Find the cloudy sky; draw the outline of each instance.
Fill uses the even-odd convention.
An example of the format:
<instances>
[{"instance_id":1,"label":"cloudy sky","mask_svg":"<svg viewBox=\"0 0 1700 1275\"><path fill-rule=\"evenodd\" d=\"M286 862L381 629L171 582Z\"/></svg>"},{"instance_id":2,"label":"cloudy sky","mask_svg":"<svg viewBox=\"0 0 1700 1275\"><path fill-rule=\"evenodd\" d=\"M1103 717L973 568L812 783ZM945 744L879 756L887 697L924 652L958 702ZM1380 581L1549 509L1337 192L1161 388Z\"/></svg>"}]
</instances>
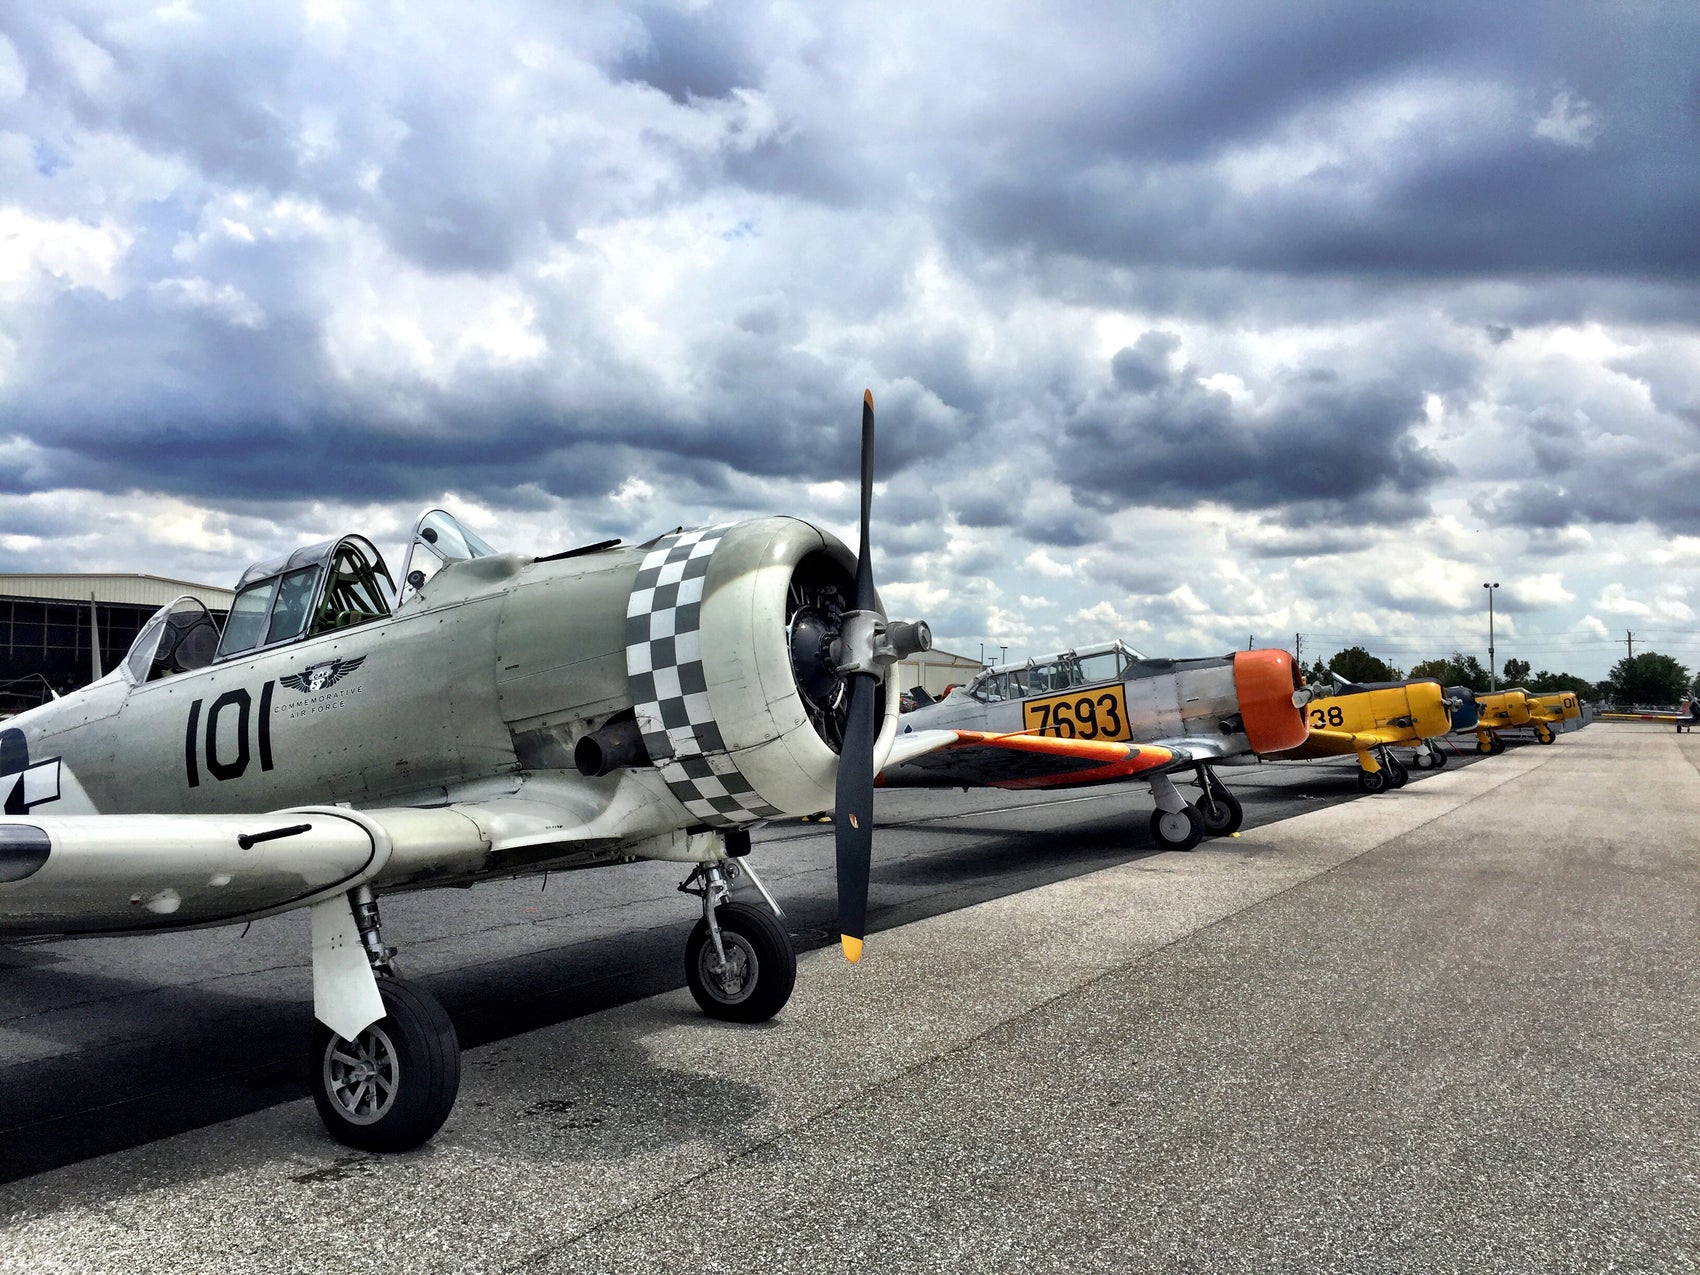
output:
<instances>
[{"instance_id":1,"label":"cloudy sky","mask_svg":"<svg viewBox=\"0 0 1700 1275\"><path fill-rule=\"evenodd\" d=\"M392 553L420 507L445 503L499 546L541 553L749 512L804 512L851 537L859 395L872 387L882 428L875 561L891 612L926 616L948 649L1033 654L1118 635L1154 655L1303 641L1306 659L1358 642L1404 666L1458 648L1486 657L1486 581L1498 581L1498 654L1596 679L1635 642L1700 667L1700 12L1694 4L1098 3L563 3L558 0L173 0L169 3L0 0L0 571L120 570L230 584L248 562L342 530L365 530Z\"/></svg>"}]
</instances>

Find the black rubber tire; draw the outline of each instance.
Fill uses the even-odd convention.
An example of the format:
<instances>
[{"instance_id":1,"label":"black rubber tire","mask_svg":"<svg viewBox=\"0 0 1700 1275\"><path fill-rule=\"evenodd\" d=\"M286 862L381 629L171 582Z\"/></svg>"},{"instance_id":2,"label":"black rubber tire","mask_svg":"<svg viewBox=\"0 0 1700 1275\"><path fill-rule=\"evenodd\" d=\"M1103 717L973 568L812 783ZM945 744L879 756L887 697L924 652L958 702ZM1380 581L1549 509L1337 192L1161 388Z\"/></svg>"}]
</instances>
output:
<instances>
[{"instance_id":1,"label":"black rubber tire","mask_svg":"<svg viewBox=\"0 0 1700 1275\"><path fill-rule=\"evenodd\" d=\"M1539 744L1545 745L1549 745L1555 742L1556 738L1556 733L1549 728L1543 728L1536 731L1536 739Z\"/></svg>"},{"instance_id":2,"label":"black rubber tire","mask_svg":"<svg viewBox=\"0 0 1700 1275\"><path fill-rule=\"evenodd\" d=\"M394 1152L413 1150L433 1137L454 1107L460 1081L460 1051L453 1023L437 999L418 985L396 979L380 978L377 983L387 1014L350 1042L343 1040L321 1023L316 1023L310 1076L315 1104L330 1135L346 1145L367 1151ZM371 1066L392 1076L394 1083L390 1098L374 1110L359 1111L374 1091L354 1078L361 1066Z\"/></svg>"},{"instance_id":3,"label":"black rubber tire","mask_svg":"<svg viewBox=\"0 0 1700 1275\"><path fill-rule=\"evenodd\" d=\"M1492 739L1490 749L1491 755L1498 755L1503 754L1507 746L1505 740L1496 735Z\"/></svg>"},{"instance_id":4,"label":"black rubber tire","mask_svg":"<svg viewBox=\"0 0 1700 1275\"><path fill-rule=\"evenodd\" d=\"M1242 803L1217 780L1212 777L1194 805L1203 822L1206 835L1214 837L1231 835L1239 830L1243 822L1244 813Z\"/></svg>"},{"instance_id":5,"label":"black rubber tire","mask_svg":"<svg viewBox=\"0 0 1700 1275\"><path fill-rule=\"evenodd\" d=\"M1447 764L1447 757L1444 747L1434 744L1431 748L1433 768L1437 769L1442 768Z\"/></svg>"},{"instance_id":6,"label":"black rubber tire","mask_svg":"<svg viewBox=\"0 0 1700 1275\"><path fill-rule=\"evenodd\" d=\"M1188 803L1180 812L1165 812L1160 809L1153 811L1150 822L1151 835L1161 850L1190 851L1198 845L1205 834L1205 818L1196 808ZM1176 820L1185 819L1186 830L1183 835L1176 826Z\"/></svg>"},{"instance_id":7,"label":"black rubber tire","mask_svg":"<svg viewBox=\"0 0 1700 1275\"><path fill-rule=\"evenodd\" d=\"M1403 788L1409 781L1409 772L1406 766L1397 760L1390 757L1385 765L1390 773L1391 786L1395 789Z\"/></svg>"},{"instance_id":8,"label":"black rubber tire","mask_svg":"<svg viewBox=\"0 0 1700 1275\"><path fill-rule=\"evenodd\" d=\"M796 981L796 951L789 932L764 908L732 902L719 905L716 914L727 958L744 976L733 986L712 971L715 954L706 920L699 920L687 940L685 955L687 983L700 1008L712 1019L753 1024L768 1020L788 1002Z\"/></svg>"},{"instance_id":9,"label":"black rubber tire","mask_svg":"<svg viewBox=\"0 0 1700 1275\"><path fill-rule=\"evenodd\" d=\"M1360 769L1357 776L1359 787L1364 793L1374 795L1386 790L1389 785L1389 778L1385 769L1374 772Z\"/></svg>"},{"instance_id":10,"label":"black rubber tire","mask_svg":"<svg viewBox=\"0 0 1700 1275\"><path fill-rule=\"evenodd\" d=\"M1484 740L1478 736L1476 747L1479 754L1484 756L1491 755L1494 751L1493 745L1494 741L1494 736Z\"/></svg>"}]
</instances>

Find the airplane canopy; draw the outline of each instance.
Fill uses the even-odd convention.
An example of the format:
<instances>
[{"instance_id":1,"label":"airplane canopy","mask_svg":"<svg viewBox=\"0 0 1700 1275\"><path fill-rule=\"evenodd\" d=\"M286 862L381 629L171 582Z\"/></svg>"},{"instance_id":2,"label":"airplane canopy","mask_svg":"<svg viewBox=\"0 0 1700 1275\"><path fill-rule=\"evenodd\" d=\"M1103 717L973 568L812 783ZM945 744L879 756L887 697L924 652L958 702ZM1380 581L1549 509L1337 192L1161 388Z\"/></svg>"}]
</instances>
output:
<instances>
[{"instance_id":1,"label":"airplane canopy","mask_svg":"<svg viewBox=\"0 0 1700 1275\"><path fill-rule=\"evenodd\" d=\"M395 587L379 550L363 536L351 535L298 549L285 557L253 565L241 576L216 657L223 659L390 616L395 604Z\"/></svg>"},{"instance_id":2,"label":"airplane canopy","mask_svg":"<svg viewBox=\"0 0 1700 1275\"><path fill-rule=\"evenodd\" d=\"M967 694L983 701L995 701L1117 680L1132 666L1144 658L1140 653L1119 640L1085 646L1020 662L995 666L978 675L965 689Z\"/></svg>"}]
</instances>

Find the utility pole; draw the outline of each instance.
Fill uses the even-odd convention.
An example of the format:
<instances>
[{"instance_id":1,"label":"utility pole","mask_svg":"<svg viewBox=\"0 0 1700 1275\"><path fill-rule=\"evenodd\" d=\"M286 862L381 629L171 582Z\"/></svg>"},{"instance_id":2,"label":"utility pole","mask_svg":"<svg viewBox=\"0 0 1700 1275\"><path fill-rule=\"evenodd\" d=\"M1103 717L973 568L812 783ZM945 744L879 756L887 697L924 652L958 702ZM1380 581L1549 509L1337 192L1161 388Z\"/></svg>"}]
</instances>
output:
<instances>
[{"instance_id":1,"label":"utility pole","mask_svg":"<svg viewBox=\"0 0 1700 1275\"><path fill-rule=\"evenodd\" d=\"M1248 640L1247 651L1253 649L1254 645L1254 634L1248 634Z\"/></svg>"},{"instance_id":2,"label":"utility pole","mask_svg":"<svg viewBox=\"0 0 1700 1275\"><path fill-rule=\"evenodd\" d=\"M1302 633L1295 633L1294 654L1295 664L1299 665L1302 669Z\"/></svg>"},{"instance_id":3,"label":"utility pole","mask_svg":"<svg viewBox=\"0 0 1700 1275\"><path fill-rule=\"evenodd\" d=\"M1633 658L1633 632L1626 630L1626 642L1628 657L1631 661Z\"/></svg>"},{"instance_id":4,"label":"utility pole","mask_svg":"<svg viewBox=\"0 0 1700 1275\"><path fill-rule=\"evenodd\" d=\"M1497 690L1497 671L1495 667L1494 628L1494 594L1500 586L1499 582L1488 583L1484 582L1482 587L1488 591L1489 605L1489 657L1490 692Z\"/></svg>"}]
</instances>

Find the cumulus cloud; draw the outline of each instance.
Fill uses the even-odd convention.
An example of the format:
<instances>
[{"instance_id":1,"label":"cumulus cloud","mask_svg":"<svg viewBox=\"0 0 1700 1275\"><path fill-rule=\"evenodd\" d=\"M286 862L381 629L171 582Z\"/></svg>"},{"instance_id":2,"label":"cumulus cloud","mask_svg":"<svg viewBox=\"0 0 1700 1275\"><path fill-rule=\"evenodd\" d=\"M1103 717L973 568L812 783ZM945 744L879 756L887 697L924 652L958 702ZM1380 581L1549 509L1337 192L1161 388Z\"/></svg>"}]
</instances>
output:
<instances>
[{"instance_id":1,"label":"cumulus cloud","mask_svg":"<svg viewBox=\"0 0 1700 1275\"><path fill-rule=\"evenodd\" d=\"M1655 555L1674 536L1700 537L1700 360L1688 332L1700 293L1700 171L1691 162L1693 12L1670 6L1554 16L1546 5L1267 6L1209 0L1172 12L1137 6L805 9L635 0L480 4L129 6L77 0L0 16L0 557L18 570L110 566L227 581L248 561L357 522L403 535L416 506L452 498L479 511L497 544L543 548L774 508L800 509L853 536L857 403L872 387L880 416L880 564L907 605L927 606L942 643L1072 645L1091 622L1141 635L1141 646L1227 649L1251 632L1419 629L1441 647L1474 611L1470 579L1489 569L1543 626L1583 632L1578 599L1676 616L1697 604L1684 557Z\"/></svg>"}]
</instances>

